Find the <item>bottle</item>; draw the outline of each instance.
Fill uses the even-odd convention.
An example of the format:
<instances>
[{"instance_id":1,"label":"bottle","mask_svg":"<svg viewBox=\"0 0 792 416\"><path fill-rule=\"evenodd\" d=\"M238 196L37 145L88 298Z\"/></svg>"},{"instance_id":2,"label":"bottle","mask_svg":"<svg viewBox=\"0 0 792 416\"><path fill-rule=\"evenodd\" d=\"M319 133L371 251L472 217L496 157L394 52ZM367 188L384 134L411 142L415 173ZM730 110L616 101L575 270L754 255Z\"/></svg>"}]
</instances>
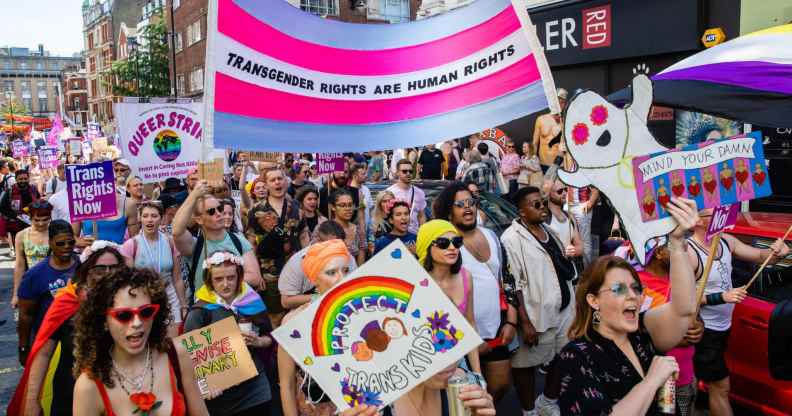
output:
<instances>
[{"instance_id":1,"label":"bottle","mask_svg":"<svg viewBox=\"0 0 792 416\"><path fill-rule=\"evenodd\" d=\"M470 410L464 406L461 399L459 399L459 394L464 386L468 385L475 384L475 378L466 373L464 374L452 376L448 381L447 392L449 411L448 416L470 416L471 414Z\"/></svg>"},{"instance_id":2,"label":"bottle","mask_svg":"<svg viewBox=\"0 0 792 416\"><path fill-rule=\"evenodd\" d=\"M656 399L658 408L661 414L672 415L676 415L676 407L675 392L676 382L675 377L669 377L657 392Z\"/></svg>"}]
</instances>

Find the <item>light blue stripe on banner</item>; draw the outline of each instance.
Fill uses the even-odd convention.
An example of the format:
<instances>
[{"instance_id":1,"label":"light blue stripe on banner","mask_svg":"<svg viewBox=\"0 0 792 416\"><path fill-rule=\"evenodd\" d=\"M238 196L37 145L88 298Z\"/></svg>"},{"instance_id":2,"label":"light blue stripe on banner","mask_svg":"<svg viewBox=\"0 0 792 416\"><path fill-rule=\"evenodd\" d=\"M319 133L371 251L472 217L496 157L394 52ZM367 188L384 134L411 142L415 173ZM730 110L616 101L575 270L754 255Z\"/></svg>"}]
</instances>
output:
<instances>
[{"instance_id":1,"label":"light blue stripe on banner","mask_svg":"<svg viewBox=\"0 0 792 416\"><path fill-rule=\"evenodd\" d=\"M511 0L478 0L469 5L429 19L407 23L379 25L346 23L318 17L302 11L283 0L233 0L236 4L261 21L292 37L316 44L332 47L357 50L377 50L406 47L426 43L447 37L487 21L511 5Z\"/></svg>"},{"instance_id":2,"label":"light blue stripe on banner","mask_svg":"<svg viewBox=\"0 0 792 416\"><path fill-rule=\"evenodd\" d=\"M449 113L410 121L371 125L337 125L294 123L253 118L219 112L214 113L214 144L216 148L227 148L256 151L295 152L358 152L419 146L460 137L503 124L523 116L546 109L548 106L541 81L538 81L525 88L494 100Z\"/></svg>"}]
</instances>

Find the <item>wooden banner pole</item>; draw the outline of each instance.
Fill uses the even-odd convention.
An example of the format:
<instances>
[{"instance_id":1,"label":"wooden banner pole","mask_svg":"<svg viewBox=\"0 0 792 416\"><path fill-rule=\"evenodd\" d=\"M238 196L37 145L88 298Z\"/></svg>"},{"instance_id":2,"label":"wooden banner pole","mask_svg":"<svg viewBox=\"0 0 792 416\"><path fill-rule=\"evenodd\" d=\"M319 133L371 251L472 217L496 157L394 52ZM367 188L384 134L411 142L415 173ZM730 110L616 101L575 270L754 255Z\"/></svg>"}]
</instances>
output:
<instances>
[{"instance_id":1,"label":"wooden banner pole","mask_svg":"<svg viewBox=\"0 0 792 416\"><path fill-rule=\"evenodd\" d=\"M764 269L772 258L773 256L772 251L770 254L764 261L759 268L755 273L750 280L744 287L747 290L761 274ZM792 225L790 225L781 240L785 242L787 238L792 230Z\"/></svg>"},{"instance_id":2,"label":"wooden banner pole","mask_svg":"<svg viewBox=\"0 0 792 416\"><path fill-rule=\"evenodd\" d=\"M694 315L693 320L697 319L698 313L700 309L702 299L712 266L714 258L717 252L717 249L720 243L721 237L721 233L717 233L712 239L709 249L707 260L703 272L702 276L698 283L696 294L696 312Z\"/></svg>"}]
</instances>

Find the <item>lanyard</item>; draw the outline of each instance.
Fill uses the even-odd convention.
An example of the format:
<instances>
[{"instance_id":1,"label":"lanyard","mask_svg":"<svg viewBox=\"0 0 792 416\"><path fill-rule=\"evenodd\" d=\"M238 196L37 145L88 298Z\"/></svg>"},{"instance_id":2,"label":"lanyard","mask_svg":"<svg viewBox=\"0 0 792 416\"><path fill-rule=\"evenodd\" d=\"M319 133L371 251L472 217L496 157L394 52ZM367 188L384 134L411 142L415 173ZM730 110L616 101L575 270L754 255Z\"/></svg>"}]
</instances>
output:
<instances>
[{"instance_id":1,"label":"lanyard","mask_svg":"<svg viewBox=\"0 0 792 416\"><path fill-rule=\"evenodd\" d=\"M158 231L158 237L156 249L157 257L157 272L161 274L161 266L162 262L161 249L162 233ZM154 256L151 249L145 236L141 232L141 239L146 250L147 255L153 266L154 261Z\"/></svg>"}]
</instances>

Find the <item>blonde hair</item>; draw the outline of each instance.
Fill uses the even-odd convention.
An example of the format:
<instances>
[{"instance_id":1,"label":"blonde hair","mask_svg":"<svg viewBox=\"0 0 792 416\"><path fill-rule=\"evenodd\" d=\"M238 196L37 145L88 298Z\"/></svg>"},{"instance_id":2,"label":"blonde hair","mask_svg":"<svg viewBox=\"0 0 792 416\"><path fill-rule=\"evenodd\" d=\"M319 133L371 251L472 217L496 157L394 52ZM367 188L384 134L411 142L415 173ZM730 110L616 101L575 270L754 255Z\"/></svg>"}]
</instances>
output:
<instances>
[{"instance_id":1,"label":"blonde hair","mask_svg":"<svg viewBox=\"0 0 792 416\"><path fill-rule=\"evenodd\" d=\"M391 198L395 199L395 195L390 191L385 190L379 193L376 198L374 209L371 216L372 223L376 228L383 225L385 223L387 216L385 212L381 208L382 203L386 196L390 196Z\"/></svg>"}]
</instances>

